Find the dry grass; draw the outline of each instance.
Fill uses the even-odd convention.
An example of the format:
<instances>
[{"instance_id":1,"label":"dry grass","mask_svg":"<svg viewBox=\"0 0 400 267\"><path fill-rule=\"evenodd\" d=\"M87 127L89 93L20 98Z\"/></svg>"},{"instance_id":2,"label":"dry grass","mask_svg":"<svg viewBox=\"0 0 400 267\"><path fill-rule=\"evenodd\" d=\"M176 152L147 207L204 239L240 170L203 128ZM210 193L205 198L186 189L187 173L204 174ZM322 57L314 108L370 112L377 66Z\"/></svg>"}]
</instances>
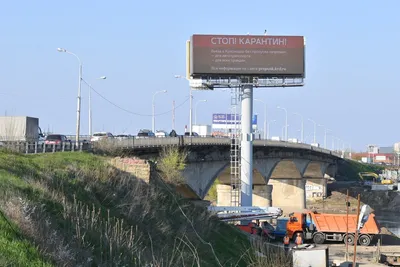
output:
<instances>
[{"instance_id":1,"label":"dry grass","mask_svg":"<svg viewBox=\"0 0 400 267\"><path fill-rule=\"evenodd\" d=\"M278 267L276 266L283 267L289 267L293 266L292 258L290 252L286 254L282 247L276 246L278 245L262 242L258 240L253 240L251 246L252 248L245 256L249 267Z\"/></svg>"},{"instance_id":2,"label":"dry grass","mask_svg":"<svg viewBox=\"0 0 400 267\"><path fill-rule=\"evenodd\" d=\"M92 143L92 149L93 153L101 155L112 156L119 156L123 155L124 150L120 147L115 144L117 142L114 140L109 140L103 139L105 140L102 140L95 142Z\"/></svg>"},{"instance_id":3,"label":"dry grass","mask_svg":"<svg viewBox=\"0 0 400 267\"><path fill-rule=\"evenodd\" d=\"M44 257L51 260L55 266L255 266L287 266L281 264L282 258L276 257L276 251L261 250L264 255L271 255L268 259L254 255L254 251L262 249L251 245L247 238L238 230L211 217L205 209L197 207L178 196L156 172L153 176L150 185L110 166L102 158L84 153L62 153L24 156L16 154L0 153L0 207L19 228L26 238L38 247ZM265 261L277 263L274 265L265 265Z\"/></svg>"}]
</instances>

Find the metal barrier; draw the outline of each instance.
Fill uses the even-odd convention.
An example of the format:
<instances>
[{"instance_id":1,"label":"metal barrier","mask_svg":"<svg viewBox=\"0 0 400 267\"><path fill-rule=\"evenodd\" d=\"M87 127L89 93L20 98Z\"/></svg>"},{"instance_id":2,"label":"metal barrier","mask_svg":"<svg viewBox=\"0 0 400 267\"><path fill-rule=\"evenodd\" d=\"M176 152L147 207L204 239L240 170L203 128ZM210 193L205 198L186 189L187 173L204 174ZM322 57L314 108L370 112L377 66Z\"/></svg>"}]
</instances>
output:
<instances>
[{"instance_id":1,"label":"metal barrier","mask_svg":"<svg viewBox=\"0 0 400 267\"><path fill-rule=\"evenodd\" d=\"M112 148L120 148L124 149L137 148L156 148L170 146L189 146L229 146L232 140L228 138L206 137L200 137L180 136L178 137L170 137L156 138L158 137L142 138L133 137L122 139L115 138L96 142L80 142L78 146L73 142L69 143L69 142L56 145L51 145L35 142L7 142L4 146L17 151L28 154L33 153L43 153L69 151L90 151L93 149L105 147ZM334 156L341 157L341 154L327 149L312 146L308 144L287 142L283 141L263 140L254 140L252 144L256 147L264 146L273 147L277 147L308 150L314 151Z\"/></svg>"}]
</instances>

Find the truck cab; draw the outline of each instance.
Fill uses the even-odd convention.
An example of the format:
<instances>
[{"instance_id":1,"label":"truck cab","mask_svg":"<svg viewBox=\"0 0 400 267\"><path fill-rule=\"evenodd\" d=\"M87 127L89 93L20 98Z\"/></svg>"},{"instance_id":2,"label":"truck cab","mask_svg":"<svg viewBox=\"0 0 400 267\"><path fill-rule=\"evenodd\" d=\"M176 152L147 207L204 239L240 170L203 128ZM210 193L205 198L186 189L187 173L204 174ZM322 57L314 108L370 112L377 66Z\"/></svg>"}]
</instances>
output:
<instances>
[{"instance_id":1,"label":"truck cab","mask_svg":"<svg viewBox=\"0 0 400 267\"><path fill-rule=\"evenodd\" d=\"M289 214L289 220L287 223L287 233L289 237L290 238L294 240L296 237L297 233L301 233L300 234L303 238L303 240L306 235L306 239L310 239L308 235L312 235L312 231L313 229L310 215L307 213L293 213Z\"/></svg>"}]
</instances>

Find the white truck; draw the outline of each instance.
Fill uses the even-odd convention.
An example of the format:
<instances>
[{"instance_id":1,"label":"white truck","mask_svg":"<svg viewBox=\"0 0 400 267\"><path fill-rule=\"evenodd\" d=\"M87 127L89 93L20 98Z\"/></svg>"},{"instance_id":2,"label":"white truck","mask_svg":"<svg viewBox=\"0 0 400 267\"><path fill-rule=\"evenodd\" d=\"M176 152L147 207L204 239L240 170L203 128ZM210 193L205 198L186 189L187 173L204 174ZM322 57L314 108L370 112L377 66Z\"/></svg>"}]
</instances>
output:
<instances>
[{"instance_id":1,"label":"white truck","mask_svg":"<svg viewBox=\"0 0 400 267\"><path fill-rule=\"evenodd\" d=\"M39 142L43 140L44 136L39 125L39 119L37 118L25 116L0 116L0 141L7 142L19 141L20 142Z\"/></svg>"},{"instance_id":2,"label":"white truck","mask_svg":"<svg viewBox=\"0 0 400 267\"><path fill-rule=\"evenodd\" d=\"M192 132L194 132L198 134L198 135L203 137L210 136L211 136L212 131L211 129L211 125L193 125L192 130Z\"/></svg>"}]
</instances>

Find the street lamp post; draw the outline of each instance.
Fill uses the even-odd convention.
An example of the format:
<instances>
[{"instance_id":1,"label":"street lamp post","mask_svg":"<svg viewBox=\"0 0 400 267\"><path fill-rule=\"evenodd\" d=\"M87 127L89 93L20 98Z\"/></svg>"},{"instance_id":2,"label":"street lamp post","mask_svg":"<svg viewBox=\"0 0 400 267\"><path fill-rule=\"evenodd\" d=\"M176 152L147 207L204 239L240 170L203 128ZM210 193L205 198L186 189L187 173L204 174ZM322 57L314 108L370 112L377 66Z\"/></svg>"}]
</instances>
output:
<instances>
[{"instance_id":1,"label":"street lamp post","mask_svg":"<svg viewBox=\"0 0 400 267\"><path fill-rule=\"evenodd\" d=\"M284 108L279 106L276 108L281 109L285 111L285 140L288 141L288 114L286 108Z\"/></svg>"},{"instance_id":2,"label":"street lamp post","mask_svg":"<svg viewBox=\"0 0 400 267\"><path fill-rule=\"evenodd\" d=\"M289 127L289 125L285 125L287 126L283 126L282 129L282 138L286 138L286 142L287 140L287 139L285 135L286 135L285 132L287 131L287 127Z\"/></svg>"},{"instance_id":3,"label":"street lamp post","mask_svg":"<svg viewBox=\"0 0 400 267\"><path fill-rule=\"evenodd\" d=\"M324 148L327 149L327 132L332 130L326 128L326 127L323 126L325 125L318 124L318 126L324 128Z\"/></svg>"},{"instance_id":4,"label":"street lamp post","mask_svg":"<svg viewBox=\"0 0 400 267\"><path fill-rule=\"evenodd\" d=\"M197 105L201 102L207 102L207 100L199 100L195 105L195 125L197 125Z\"/></svg>"},{"instance_id":5,"label":"street lamp post","mask_svg":"<svg viewBox=\"0 0 400 267\"><path fill-rule=\"evenodd\" d=\"M79 146L80 126L80 121L81 101L81 92L82 72L82 63L79 57L75 54L63 48L57 48L57 51L60 52L64 52L70 54L74 56L78 59L79 63L79 80L78 87L77 106L77 111L76 130L76 145Z\"/></svg>"},{"instance_id":6,"label":"street lamp post","mask_svg":"<svg viewBox=\"0 0 400 267\"><path fill-rule=\"evenodd\" d=\"M275 120L271 120L273 121L267 122L267 134L266 139L269 139L269 136L270 124L277 121Z\"/></svg>"},{"instance_id":7,"label":"street lamp post","mask_svg":"<svg viewBox=\"0 0 400 267\"><path fill-rule=\"evenodd\" d=\"M152 103L152 132L155 133L155 96L160 93L167 93L167 90L160 90L162 91L157 91L153 94Z\"/></svg>"},{"instance_id":8,"label":"street lamp post","mask_svg":"<svg viewBox=\"0 0 400 267\"><path fill-rule=\"evenodd\" d=\"M331 134L332 140L331 138L332 143L332 147L331 150L334 151L335 151L335 141L336 137L332 135Z\"/></svg>"},{"instance_id":9,"label":"street lamp post","mask_svg":"<svg viewBox=\"0 0 400 267\"><path fill-rule=\"evenodd\" d=\"M258 101L264 104L264 129L263 138L264 140L267 139L267 106L266 102L260 99L255 99L253 100Z\"/></svg>"},{"instance_id":10,"label":"street lamp post","mask_svg":"<svg viewBox=\"0 0 400 267\"><path fill-rule=\"evenodd\" d=\"M87 84L89 88L89 93L88 104L89 114L88 112L89 118L89 135L91 138L92 134L92 102L91 97L92 89L93 89L90 83L89 83L83 79L81 80ZM104 80L108 77L104 76L102 76L96 79L97 80Z\"/></svg>"},{"instance_id":11,"label":"street lamp post","mask_svg":"<svg viewBox=\"0 0 400 267\"><path fill-rule=\"evenodd\" d=\"M313 143L316 144L316 131L317 123L313 120L309 118L308 120L314 123L314 130L313 139Z\"/></svg>"},{"instance_id":12,"label":"street lamp post","mask_svg":"<svg viewBox=\"0 0 400 267\"><path fill-rule=\"evenodd\" d=\"M304 118L301 114L297 113L294 113L294 115L296 115L300 116L301 120L301 142L304 143Z\"/></svg>"},{"instance_id":13,"label":"street lamp post","mask_svg":"<svg viewBox=\"0 0 400 267\"><path fill-rule=\"evenodd\" d=\"M190 87L189 104L190 107L189 112L189 136L192 136L192 106L193 98L192 91L192 87ZM174 75L175 78L183 78L187 80L188 80L187 78L181 75Z\"/></svg>"}]
</instances>

